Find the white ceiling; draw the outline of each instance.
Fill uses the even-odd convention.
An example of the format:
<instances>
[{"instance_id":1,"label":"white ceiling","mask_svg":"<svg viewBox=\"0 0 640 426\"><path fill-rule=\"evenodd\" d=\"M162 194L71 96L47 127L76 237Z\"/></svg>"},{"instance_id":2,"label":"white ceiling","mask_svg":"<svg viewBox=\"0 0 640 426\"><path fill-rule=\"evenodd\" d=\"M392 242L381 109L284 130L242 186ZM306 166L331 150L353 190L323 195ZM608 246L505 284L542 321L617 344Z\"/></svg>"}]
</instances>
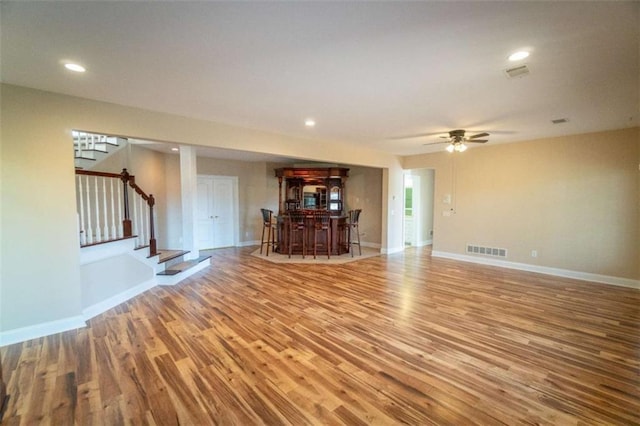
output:
<instances>
[{"instance_id":1,"label":"white ceiling","mask_svg":"<svg viewBox=\"0 0 640 426\"><path fill-rule=\"evenodd\" d=\"M437 134L455 128L490 132L490 144L636 126L639 122L640 74L640 2L158 2L1 2L1 80L7 83L295 136L361 145L400 155L439 151L444 145L427 147L422 144L439 141ZM524 48L532 53L525 61L531 74L520 79L507 79L504 70L515 65L506 59L511 52ZM74 60L86 66L86 74L73 74L60 67L63 60ZM312 116L318 123L314 129L305 128L303 120ZM551 119L568 118L568 123L553 126ZM426 133L434 135L403 139L397 137Z\"/></svg>"}]
</instances>

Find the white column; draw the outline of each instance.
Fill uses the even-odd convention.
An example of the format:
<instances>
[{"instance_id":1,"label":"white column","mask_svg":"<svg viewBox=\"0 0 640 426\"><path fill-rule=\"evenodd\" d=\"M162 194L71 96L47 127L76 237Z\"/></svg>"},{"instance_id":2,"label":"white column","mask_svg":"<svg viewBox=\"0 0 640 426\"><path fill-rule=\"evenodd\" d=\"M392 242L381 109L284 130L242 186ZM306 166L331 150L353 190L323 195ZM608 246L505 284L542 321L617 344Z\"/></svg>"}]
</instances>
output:
<instances>
[{"instance_id":1,"label":"white column","mask_svg":"<svg viewBox=\"0 0 640 426\"><path fill-rule=\"evenodd\" d=\"M182 232L183 250L190 250L189 254L185 255L185 259L195 259L200 255L196 244L197 240L197 176L196 151L195 147L185 146L180 146L180 164L181 186L182 222Z\"/></svg>"}]
</instances>

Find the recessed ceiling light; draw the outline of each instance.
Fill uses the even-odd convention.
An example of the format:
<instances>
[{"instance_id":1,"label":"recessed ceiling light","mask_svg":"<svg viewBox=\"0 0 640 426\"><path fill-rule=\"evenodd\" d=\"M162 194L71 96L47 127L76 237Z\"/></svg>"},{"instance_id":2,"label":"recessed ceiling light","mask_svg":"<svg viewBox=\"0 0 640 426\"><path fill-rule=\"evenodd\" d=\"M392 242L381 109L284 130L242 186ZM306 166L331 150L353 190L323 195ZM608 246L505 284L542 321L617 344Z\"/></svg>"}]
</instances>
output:
<instances>
[{"instance_id":1,"label":"recessed ceiling light","mask_svg":"<svg viewBox=\"0 0 640 426\"><path fill-rule=\"evenodd\" d=\"M179 148L175 147L171 148L171 152L172 151L176 152L179 151Z\"/></svg>"},{"instance_id":2,"label":"recessed ceiling light","mask_svg":"<svg viewBox=\"0 0 640 426\"><path fill-rule=\"evenodd\" d=\"M82 73L86 71L85 67L75 63L65 63L64 66L66 69L75 72Z\"/></svg>"},{"instance_id":3,"label":"recessed ceiling light","mask_svg":"<svg viewBox=\"0 0 640 426\"><path fill-rule=\"evenodd\" d=\"M527 58L530 54L529 52L525 51L518 51L512 54L508 57L509 61L516 61L521 60Z\"/></svg>"},{"instance_id":4,"label":"recessed ceiling light","mask_svg":"<svg viewBox=\"0 0 640 426\"><path fill-rule=\"evenodd\" d=\"M314 127L316 124L315 120L311 119L306 119L304 123L306 127Z\"/></svg>"}]
</instances>

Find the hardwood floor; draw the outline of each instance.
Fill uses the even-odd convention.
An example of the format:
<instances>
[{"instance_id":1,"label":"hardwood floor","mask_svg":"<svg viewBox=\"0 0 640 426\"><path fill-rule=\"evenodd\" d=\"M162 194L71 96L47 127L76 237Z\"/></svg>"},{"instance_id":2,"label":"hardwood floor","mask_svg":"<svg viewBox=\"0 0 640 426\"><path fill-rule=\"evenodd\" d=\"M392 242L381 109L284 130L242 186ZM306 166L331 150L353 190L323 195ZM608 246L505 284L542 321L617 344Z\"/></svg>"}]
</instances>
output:
<instances>
[{"instance_id":1,"label":"hardwood floor","mask_svg":"<svg viewBox=\"0 0 640 426\"><path fill-rule=\"evenodd\" d=\"M0 348L10 398L3 425L32 424L155 424L160 425L359 424L640 424L640 291L631 289L433 258L428 249L415 249L343 265L306 265L274 264L249 256L252 248L215 250L211 266L172 288L157 287L89 321L90 327Z\"/></svg>"}]
</instances>

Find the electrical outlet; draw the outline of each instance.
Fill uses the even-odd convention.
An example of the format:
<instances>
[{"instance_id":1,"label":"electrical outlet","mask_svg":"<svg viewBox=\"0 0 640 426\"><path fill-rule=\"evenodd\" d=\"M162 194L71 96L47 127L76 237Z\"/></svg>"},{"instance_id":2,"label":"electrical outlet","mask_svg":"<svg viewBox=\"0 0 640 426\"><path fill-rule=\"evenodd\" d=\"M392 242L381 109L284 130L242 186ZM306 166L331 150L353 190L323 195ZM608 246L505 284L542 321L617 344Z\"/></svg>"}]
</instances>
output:
<instances>
[{"instance_id":1,"label":"electrical outlet","mask_svg":"<svg viewBox=\"0 0 640 426\"><path fill-rule=\"evenodd\" d=\"M538 254L537 250L532 250L531 253L531 257L535 258L539 255Z\"/></svg>"}]
</instances>

